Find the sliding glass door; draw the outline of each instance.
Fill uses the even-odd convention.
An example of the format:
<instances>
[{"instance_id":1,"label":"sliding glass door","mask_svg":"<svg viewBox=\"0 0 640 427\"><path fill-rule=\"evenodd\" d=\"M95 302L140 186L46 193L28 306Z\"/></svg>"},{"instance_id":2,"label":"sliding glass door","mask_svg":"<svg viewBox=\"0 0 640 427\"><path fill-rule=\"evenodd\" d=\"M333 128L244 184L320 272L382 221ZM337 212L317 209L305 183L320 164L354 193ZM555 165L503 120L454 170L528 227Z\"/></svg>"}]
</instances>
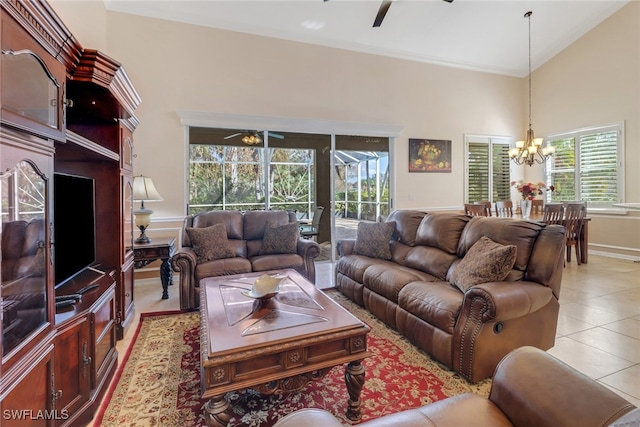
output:
<instances>
[{"instance_id":1,"label":"sliding glass door","mask_svg":"<svg viewBox=\"0 0 640 427\"><path fill-rule=\"evenodd\" d=\"M336 136L335 149L333 158L334 168L334 227L336 240L356 237L358 223L362 221L384 221L390 212L390 177L389 144L388 138L379 138L348 136Z\"/></svg>"},{"instance_id":2,"label":"sliding glass door","mask_svg":"<svg viewBox=\"0 0 640 427\"><path fill-rule=\"evenodd\" d=\"M319 226L318 243L331 243L336 227L333 218L351 222L340 224L339 230L350 228L355 230L359 221L376 221L386 218L390 211L390 170L388 138L380 138L266 131L252 131L191 127L189 131L189 157L187 214L193 214L210 210L239 210L266 209L295 211L300 219L311 219L316 206L325 208ZM351 237L338 233L335 238Z\"/></svg>"}]
</instances>

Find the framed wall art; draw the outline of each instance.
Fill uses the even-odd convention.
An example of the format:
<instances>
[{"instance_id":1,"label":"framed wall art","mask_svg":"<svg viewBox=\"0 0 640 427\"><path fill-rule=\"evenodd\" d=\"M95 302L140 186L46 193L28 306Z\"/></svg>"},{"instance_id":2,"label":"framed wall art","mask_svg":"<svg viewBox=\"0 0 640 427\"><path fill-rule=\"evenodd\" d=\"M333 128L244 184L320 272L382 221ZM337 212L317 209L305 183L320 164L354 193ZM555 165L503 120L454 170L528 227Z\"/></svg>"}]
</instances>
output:
<instances>
[{"instance_id":1,"label":"framed wall art","mask_svg":"<svg viewBox=\"0 0 640 427\"><path fill-rule=\"evenodd\" d=\"M424 172L447 173L451 173L451 140L417 139L409 138L409 172Z\"/></svg>"}]
</instances>

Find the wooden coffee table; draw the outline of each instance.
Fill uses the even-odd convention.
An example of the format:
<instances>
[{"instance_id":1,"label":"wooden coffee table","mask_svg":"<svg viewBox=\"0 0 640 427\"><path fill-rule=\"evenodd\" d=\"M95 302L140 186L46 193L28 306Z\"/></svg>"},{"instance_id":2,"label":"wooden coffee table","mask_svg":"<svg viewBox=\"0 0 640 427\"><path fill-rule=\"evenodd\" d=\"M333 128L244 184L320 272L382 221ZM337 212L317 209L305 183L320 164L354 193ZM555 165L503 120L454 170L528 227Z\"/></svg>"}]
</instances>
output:
<instances>
[{"instance_id":1,"label":"wooden coffee table","mask_svg":"<svg viewBox=\"0 0 640 427\"><path fill-rule=\"evenodd\" d=\"M208 278L201 281L201 378L202 398L210 398L203 409L208 426L226 426L231 418L230 405L224 397L227 392L250 388L265 394L294 392L302 388L310 381L322 379L332 367L346 363L345 380L349 396L346 416L352 420L360 420L360 395L365 379L365 371L362 360L370 355L367 349L366 338L370 328L314 286L294 270L275 271ZM255 279L264 273L289 276L280 284L280 291L275 297L264 300L250 298L242 292L250 290Z\"/></svg>"}]
</instances>

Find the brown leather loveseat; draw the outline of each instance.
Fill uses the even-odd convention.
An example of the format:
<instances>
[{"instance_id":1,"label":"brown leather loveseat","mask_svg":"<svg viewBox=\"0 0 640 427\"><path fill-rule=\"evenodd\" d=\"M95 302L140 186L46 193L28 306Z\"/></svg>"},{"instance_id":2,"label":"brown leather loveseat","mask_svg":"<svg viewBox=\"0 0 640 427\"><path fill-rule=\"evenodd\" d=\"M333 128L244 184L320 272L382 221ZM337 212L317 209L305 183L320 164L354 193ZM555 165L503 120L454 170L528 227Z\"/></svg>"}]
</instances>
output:
<instances>
[{"instance_id":1,"label":"brown leather loveseat","mask_svg":"<svg viewBox=\"0 0 640 427\"><path fill-rule=\"evenodd\" d=\"M182 310L192 310L198 308L200 295L199 283L202 278L287 268L293 268L314 284L315 280L315 268L314 259L320 254L320 246L316 242L300 238L297 219L294 212L278 211L245 211L226 210L206 212L186 217L183 225L182 246L172 257L172 269L180 273L180 306ZM221 251L220 244L212 249L227 253L203 262L199 259L189 234L194 234L193 229L207 229L222 223L226 232L225 242L226 250ZM288 251L277 247L285 241L290 241L292 246ZM269 232L270 250L265 250L265 231ZM270 230L281 228L287 235L278 235Z\"/></svg>"},{"instance_id":2,"label":"brown leather loveseat","mask_svg":"<svg viewBox=\"0 0 640 427\"><path fill-rule=\"evenodd\" d=\"M341 256L336 266L336 287L345 295L397 330L434 358L474 383L492 375L498 363L509 351L528 344L545 350L554 346L559 307L559 296L563 269L564 227L533 222L493 217L471 217L455 213L431 213L397 210L387 218L387 223L395 222L395 230L390 243L390 259L381 259L359 253L357 240L345 240L338 243L338 250ZM477 243L493 244L500 251L515 248L515 260L511 257L512 265L503 263L490 252L478 249ZM469 286L460 278L467 275L481 277L499 266L504 270L505 278L482 280Z\"/></svg>"},{"instance_id":3,"label":"brown leather loveseat","mask_svg":"<svg viewBox=\"0 0 640 427\"><path fill-rule=\"evenodd\" d=\"M577 427L631 427L640 425L640 410L604 386L591 379L543 351L533 347L522 347L511 352L499 363L494 376L490 394L488 399L473 393L466 393L445 399L414 409L399 412L358 424L363 427L403 426L448 427ZM280 419L273 427L321 426L326 427L338 427L344 425L328 411L317 409L302 409Z\"/></svg>"}]
</instances>

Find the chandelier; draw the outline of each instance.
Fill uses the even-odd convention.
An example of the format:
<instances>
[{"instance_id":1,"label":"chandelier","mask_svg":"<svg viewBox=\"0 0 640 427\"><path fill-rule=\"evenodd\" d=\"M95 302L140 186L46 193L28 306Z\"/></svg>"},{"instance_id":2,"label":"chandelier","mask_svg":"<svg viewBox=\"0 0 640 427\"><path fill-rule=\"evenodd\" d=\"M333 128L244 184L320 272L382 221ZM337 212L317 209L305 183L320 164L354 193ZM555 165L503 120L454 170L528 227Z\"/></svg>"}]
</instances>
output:
<instances>
[{"instance_id":1,"label":"chandelier","mask_svg":"<svg viewBox=\"0 0 640 427\"><path fill-rule=\"evenodd\" d=\"M241 138L242 142L248 145L257 145L261 143L262 143L262 138L256 133L253 133L245 135Z\"/></svg>"},{"instance_id":2,"label":"chandelier","mask_svg":"<svg viewBox=\"0 0 640 427\"><path fill-rule=\"evenodd\" d=\"M514 148L509 149L509 157L518 165L526 164L531 166L535 163L541 164L546 162L546 160L554 154L555 147L550 146L542 147L543 138L535 138L531 123L531 34L531 19L532 11L527 11L524 16L529 22L529 72L528 79L529 91L528 95L529 99L529 126L527 131L525 140L517 141Z\"/></svg>"}]
</instances>

